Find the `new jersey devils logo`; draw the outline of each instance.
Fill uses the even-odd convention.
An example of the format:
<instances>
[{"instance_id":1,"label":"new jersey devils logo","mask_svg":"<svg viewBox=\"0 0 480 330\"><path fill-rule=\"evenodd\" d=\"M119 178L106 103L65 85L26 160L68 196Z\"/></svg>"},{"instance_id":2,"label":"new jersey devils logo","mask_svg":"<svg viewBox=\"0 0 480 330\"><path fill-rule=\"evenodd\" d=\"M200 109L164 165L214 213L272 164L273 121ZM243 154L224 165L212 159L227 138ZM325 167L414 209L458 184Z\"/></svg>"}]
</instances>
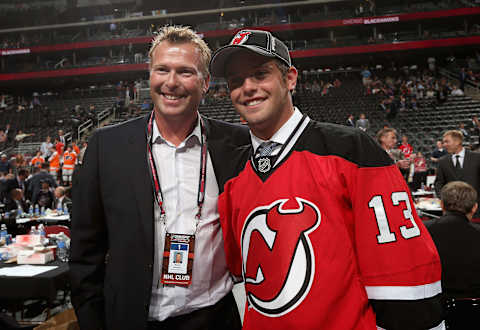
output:
<instances>
[{"instance_id":1,"label":"new jersey devils logo","mask_svg":"<svg viewBox=\"0 0 480 330\"><path fill-rule=\"evenodd\" d=\"M245 31L243 32L239 32L233 39L231 43L231 45L240 45L244 43L248 40L248 38L251 33L252 32Z\"/></svg>"},{"instance_id":2,"label":"new jersey devils logo","mask_svg":"<svg viewBox=\"0 0 480 330\"><path fill-rule=\"evenodd\" d=\"M295 198L297 207L286 209L285 204L290 200L286 199L278 200L266 206L258 207L251 212L245 221L241 236L243 267L243 273L247 298L250 306L262 314L272 317L281 316L295 309L306 297L311 287L315 271L315 261L312 246L308 236L320 225L321 215L316 205L302 198ZM287 205L293 205L293 200Z\"/></svg>"}]
</instances>

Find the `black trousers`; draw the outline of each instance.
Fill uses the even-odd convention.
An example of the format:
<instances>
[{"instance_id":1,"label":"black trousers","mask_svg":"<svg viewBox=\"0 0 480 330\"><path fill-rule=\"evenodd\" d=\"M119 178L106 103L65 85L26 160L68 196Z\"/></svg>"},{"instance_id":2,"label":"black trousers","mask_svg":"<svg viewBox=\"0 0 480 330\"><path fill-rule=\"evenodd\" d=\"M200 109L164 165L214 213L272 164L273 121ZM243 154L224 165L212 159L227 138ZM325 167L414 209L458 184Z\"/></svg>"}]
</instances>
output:
<instances>
[{"instance_id":1,"label":"black trousers","mask_svg":"<svg viewBox=\"0 0 480 330\"><path fill-rule=\"evenodd\" d=\"M147 330L215 330L219 329L240 330L242 326L236 303L232 293L232 291L215 304L195 311L191 313L169 318L163 321L149 321L147 325Z\"/></svg>"}]
</instances>

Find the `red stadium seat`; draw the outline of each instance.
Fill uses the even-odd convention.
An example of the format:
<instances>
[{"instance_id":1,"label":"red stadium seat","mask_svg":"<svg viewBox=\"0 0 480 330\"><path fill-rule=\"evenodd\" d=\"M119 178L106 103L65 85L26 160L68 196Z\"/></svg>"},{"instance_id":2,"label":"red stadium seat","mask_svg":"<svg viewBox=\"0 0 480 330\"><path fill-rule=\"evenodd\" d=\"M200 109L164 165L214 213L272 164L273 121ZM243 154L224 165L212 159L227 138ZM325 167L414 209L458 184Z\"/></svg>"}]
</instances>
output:
<instances>
[{"instance_id":1,"label":"red stadium seat","mask_svg":"<svg viewBox=\"0 0 480 330\"><path fill-rule=\"evenodd\" d=\"M59 234L60 232L64 232L66 236L70 237L70 230L67 226L59 225L54 225L50 226L46 226L45 229L46 236L48 236L50 234Z\"/></svg>"}]
</instances>

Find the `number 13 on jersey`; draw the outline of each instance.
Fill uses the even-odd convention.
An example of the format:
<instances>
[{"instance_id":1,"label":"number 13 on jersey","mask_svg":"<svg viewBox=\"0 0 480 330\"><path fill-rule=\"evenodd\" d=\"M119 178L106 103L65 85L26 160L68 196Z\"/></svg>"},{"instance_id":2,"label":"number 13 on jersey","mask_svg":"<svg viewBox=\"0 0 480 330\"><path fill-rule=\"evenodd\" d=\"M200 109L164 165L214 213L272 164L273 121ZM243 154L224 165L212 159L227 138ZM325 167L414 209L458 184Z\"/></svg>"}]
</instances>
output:
<instances>
[{"instance_id":1,"label":"number 13 on jersey","mask_svg":"<svg viewBox=\"0 0 480 330\"><path fill-rule=\"evenodd\" d=\"M380 244L393 242L397 241L395 233L391 231L390 225L387 213L386 214L384 203L392 203L394 206L399 207L406 206L403 210L403 215L406 225L399 226L401 236L405 239L409 239L420 235L420 230L414 219L409 197L406 191L399 192L393 192L391 195L391 200L384 201L384 198L380 195L376 195L369 201L368 206L373 209L375 216L379 233L377 236L377 240ZM412 225L407 226L408 222Z\"/></svg>"}]
</instances>

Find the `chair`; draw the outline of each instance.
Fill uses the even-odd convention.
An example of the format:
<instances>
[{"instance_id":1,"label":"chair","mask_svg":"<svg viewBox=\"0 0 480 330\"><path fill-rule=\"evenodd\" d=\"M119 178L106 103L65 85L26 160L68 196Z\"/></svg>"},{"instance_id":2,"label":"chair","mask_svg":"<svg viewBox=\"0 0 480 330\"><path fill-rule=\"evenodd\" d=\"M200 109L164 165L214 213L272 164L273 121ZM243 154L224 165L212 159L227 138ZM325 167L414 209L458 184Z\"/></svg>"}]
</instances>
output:
<instances>
[{"instance_id":1,"label":"chair","mask_svg":"<svg viewBox=\"0 0 480 330\"><path fill-rule=\"evenodd\" d=\"M480 298L454 298L450 297L445 300L446 320L447 329L452 330L458 330L471 329L478 328L479 324L480 308Z\"/></svg>"},{"instance_id":2,"label":"chair","mask_svg":"<svg viewBox=\"0 0 480 330\"><path fill-rule=\"evenodd\" d=\"M50 234L59 234L60 232L64 232L66 236L70 237L70 230L67 226L59 225L53 225L49 226L45 226L45 233L48 238L49 233Z\"/></svg>"}]
</instances>

